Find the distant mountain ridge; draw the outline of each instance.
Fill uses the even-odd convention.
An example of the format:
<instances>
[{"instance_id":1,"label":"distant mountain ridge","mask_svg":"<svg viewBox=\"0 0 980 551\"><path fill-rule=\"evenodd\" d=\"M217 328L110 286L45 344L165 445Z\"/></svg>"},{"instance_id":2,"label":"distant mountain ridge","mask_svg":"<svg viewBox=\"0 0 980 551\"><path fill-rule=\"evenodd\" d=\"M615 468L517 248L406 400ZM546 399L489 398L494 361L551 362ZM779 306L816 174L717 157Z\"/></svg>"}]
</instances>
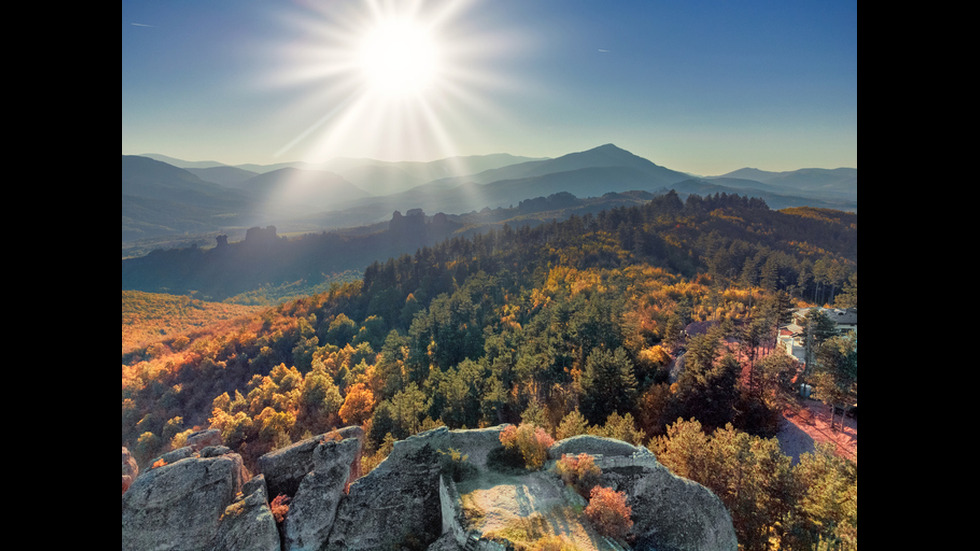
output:
<instances>
[{"instance_id":1,"label":"distant mountain ridge","mask_svg":"<svg viewBox=\"0 0 980 551\"><path fill-rule=\"evenodd\" d=\"M589 150L567 154L556 158L524 162L457 178L457 183L462 181L483 184L506 180L523 179L590 168L628 167L665 181L679 181L690 176L686 174L661 167L646 159L635 155L612 144L606 144Z\"/></svg>"},{"instance_id":2,"label":"distant mountain ridge","mask_svg":"<svg viewBox=\"0 0 980 551\"><path fill-rule=\"evenodd\" d=\"M774 210L798 205L856 211L856 169L809 169L773 173L747 167L718 177L698 177L669 169L609 143L594 148L548 159L521 157L506 154L449 158L428 162L393 162L364 159L336 159L320 164L299 163L227 166L212 161L186 162L158 155L123 156L123 242L198 233L241 232L250 225L276 225L282 233L318 231L368 225L390 219L392 211L419 208L430 213L458 214L515 205L524 200L566 192L584 198L631 191L660 192L675 189L682 197L688 194L726 193L762 197ZM270 205L272 196L280 199Z\"/></svg>"},{"instance_id":3,"label":"distant mountain ridge","mask_svg":"<svg viewBox=\"0 0 980 551\"><path fill-rule=\"evenodd\" d=\"M287 167L270 172L259 174L240 183L236 188L247 194L254 201L280 216L300 216L322 211L336 210L355 201L355 200L373 196L334 172Z\"/></svg>"},{"instance_id":4,"label":"distant mountain ridge","mask_svg":"<svg viewBox=\"0 0 980 551\"><path fill-rule=\"evenodd\" d=\"M228 166L215 166L217 167L199 168L186 168L187 171L196 175L203 180L216 183L223 186L232 187L236 187L248 180L257 176L259 173L241 168Z\"/></svg>"},{"instance_id":5,"label":"distant mountain ridge","mask_svg":"<svg viewBox=\"0 0 980 551\"><path fill-rule=\"evenodd\" d=\"M750 168L743 168L712 179L719 180L734 178L751 182L757 182L768 185L773 189L793 189L810 192L821 192L839 195L843 197L852 196L857 192L857 169L851 168L822 169L818 168L807 168L791 171L773 172Z\"/></svg>"},{"instance_id":6,"label":"distant mountain ridge","mask_svg":"<svg viewBox=\"0 0 980 551\"><path fill-rule=\"evenodd\" d=\"M287 168L293 168L332 172L340 175L358 187L376 196L402 191L437 179L450 177L460 174L468 174L539 159L502 153L500 154L461 156L429 161L386 161L364 158L336 158L322 163L302 162L286 162L269 165L246 164L231 166L212 161L185 161L158 154L147 154L143 155L190 171L205 179L220 178L229 183L239 183L250 177Z\"/></svg>"},{"instance_id":7,"label":"distant mountain ridge","mask_svg":"<svg viewBox=\"0 0 980 551\"><path fill-rule=\"evenodd\" d=\"M215 183L203 180L191 172L160 161L138 156L122 156L122 230L123 242L148 236L190 233L206 233L227 225L247 225L252 221L242 214L247 213L252 209L249 199L240 193Z\"/></svg>"}]
</instances>

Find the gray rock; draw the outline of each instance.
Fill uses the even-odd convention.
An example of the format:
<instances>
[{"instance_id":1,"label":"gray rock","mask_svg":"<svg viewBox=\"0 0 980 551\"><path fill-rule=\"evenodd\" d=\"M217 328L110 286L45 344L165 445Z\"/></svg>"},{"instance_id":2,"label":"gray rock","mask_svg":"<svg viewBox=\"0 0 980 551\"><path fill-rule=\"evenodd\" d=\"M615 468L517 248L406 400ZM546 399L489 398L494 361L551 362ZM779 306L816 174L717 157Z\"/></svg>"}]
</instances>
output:
<instances>
[{"instance_id":1,"label":"gray rock","mask_svg":"<svg viewBox=\"0 0 980 551\"><path fill-rule=\"evenodd\" d=\"M456 450L467 457L467 463L480 470L486 470L488 456L493 451L501 448L499 437L504 428L509 425L504 424L499 426L480 429L447 430L443 426L444 434L443 442L439 443L439 449L443 451Z\"/></svg>"},{"instance_id":2,"label":"gray rock","mask_svg":"<svg viewBox=\"0 0 980 551\"><path fill-rule=\"evenodd\" d=\"M676 476L656 460L654 454L648 452L624 456L606 456L596 459L596 463L602 470L600 485L624 492L627 496L627 503L632 509L634 551L685 551L704 550L737 551L738 545L731 517L721 500L707 488L695 482Z\"/></svg>"},{"instance_id":3,"label":"gray rock","mask_svg":"<svg viewBox=\"0 0 980 551\"><path fill-rule=\"evenodd\" d=\"M206 447L219 445L223 444L220 430L216 429L206 429L191 433L186 440L186 445L191 447L196 450L200 450Z\"/></svg>"},{"instance_id":4,"label":"gray rock","mask_svg":"<svg viewBox=\"0 0 980 551\"><path fill-rule=\"evenodd\" d=\"M447 430L436 429L395 443L391 453L378 467L352 484L346 497L339 504L326 549L339 551L423 549L437 540L443 534L439 490L440 462L439 445L446 445Z\"/></svg>"},{"instance_id":5,"label":"gray rock","mask_svg":"<svg viewBox=\"0 0 980 551\"><path fill-rule=\"evenodd\" d=\"M217 444L196 451L191 445L160 457L166 465L145 470L123 495L122 551L200 550L205 551L314 551L406 550L455 551L462 548L504 548L503 544L486 541L471 542L454 481L447 474L446 453L452 448L469 459L468 484L479 483L482 476L501 476L487 472L487 457L500 448L500 428L452 431L442 427L396 442L388 458L367 475L349 484L351 477L357 475L361 446L359 428L341 433L356 437L339 440L320 436L262 457L266 471L243 484L242 457ZM701 549L737 551L737 543L731 519L720 499L703 486L671 474L648 450L608 438L581 435L558 442L548 452L553 459L565 454L591 453L602 470L600 485L626 492L634 524L630 535L635 550L679 551ZM291 495L290 509L282 526L282 542L269 506L270 495ZM292 493L272 489L269 474L276 476L280 488L297 486ZM542 470L533 476L554 476Z\"/></svg>"},{"instance_id":6,"label":"gray rock","mask_svg":"<svg viewBox=\"0 0 980 551\"><path fill-rule=\"evenodd\" d=\"M166 453L155 459L150 463L151 465L161 460L166 464L174 463L182 459L194 456L195 454L195 450L189 446L184 446L186 447L179 448Z\"/></svg>"},{"instance_id":7,"label":"gray rock","mask_svg":"<svg viewBox=\"0 0 980 551\"><path fill-rule=\"evenodd\" d=\"M453 535L449 533L446 533L426 548L426 551L464 551L464 547L460 546Z\"/></svg>"},{"instance_id":8,"label":"gray rock","mask_svg":"<svg viewBox=\"0 0 980 551\"><path fill-rule=\"evenodd\" d=\"M273 498L279 495L295 496L301 482L314 468L313 452L321 442L334 437L332 433L325 433L293 444L289 446L265 454L258 458L257 465L258 471L265 475L269 493ZM340 429L335 433L340 439L355 438L363 440L363 429L357 425ZM360 472L352 474L356 477Z\"/></svg>"},{"instance_id":9,"label":"gray rock","mask_svg":"<svg viewBox=\"0 0 980 551\"><path fill-rule=\"evenodd\" d=\"M260 474L245 483L242 489L242 498L237 500L226 508L222 516L215 542L214 551L281 551L281 546L279 532L271 510L264 477Z\"/></svg>"},{"instance_id":10,"label":"gray rock","mask_svg":"<svg viewBox=\"0 0 980 551\"><path fill-rule=\"evenodd\" d=\"M289 511L283 526L283 548L290 551L317 550L326 541L333 525L338 505L344 496L353 465L357 462L360 452L360 441L356 438L350 438L340 441L326 441L315 447L313 455L314 469L304 477L290 503Z\"/></svg>"},{"instance_id":11,"label":"gray rock","mask_svg":"<svg viewBox=\"0 0 980 551\"><path fill-rule=\"evenodd\" d=\"M225 454L232 453L232 450L226 446L222 445L218 445L214 446L209 446L205 447L199 451L199 455L203 458L220 456Z\"/></svg>"},{"instance_id":12,"label":"gray rock","mask_svg":"<svg viewBox=\"0 0 980 551\"><path fill-rule=\"evenodd\" d=\"M563 454L576 455L584 453L596 456L629 456L635 454L653 454L645 448L638 447L622 441L610 438L590 435L577 435L557 442L548 449L548 459L560 459Z\"/></svg>"},{"instance_id":13,"label":"gray rock","mask_svg":"<svg viewBox=\"0 0 980 551\"><path fill-rule=\"evenodd\" d=\"M222 516L228 506L233 503L242 486L243 466L241 457L237 454L227 454L204 458L191 454L182 449L161 457L177 460L141 473L122 497L122 547L123 551L210 549L214 544Z\"/></svg>"}]
</instances>

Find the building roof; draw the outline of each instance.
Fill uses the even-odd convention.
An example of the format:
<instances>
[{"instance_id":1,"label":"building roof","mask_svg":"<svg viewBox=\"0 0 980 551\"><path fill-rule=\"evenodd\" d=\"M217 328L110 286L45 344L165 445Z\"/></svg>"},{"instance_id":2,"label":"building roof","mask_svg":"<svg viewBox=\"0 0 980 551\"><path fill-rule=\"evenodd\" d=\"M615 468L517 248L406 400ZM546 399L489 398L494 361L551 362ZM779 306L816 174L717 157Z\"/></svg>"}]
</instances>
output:
<instances>
[{"instance_id":1,"label":"building roof","mask_svg":"<svg viewBox=\"0 0 980 551\"><path fill-rule=\"evenodd\" d=\"M817 308L831 320L840 325L857 325L857 308L851 308L843 309L839 308ZM799 315L803 315L813 308L801 308L796 310Z\"/></svg>"},{"instance_id":2,"label":"building roof","mask_svg":"<svg viewBox=\"0 0 980 551\"><path fill-rule=\"evenodd\" d=\"M686 326L685 331L688 336L694 336L706 334L711 327L717 324L717 322L708 320L708 321L692 322Z\"/></svg>"}]
</instances>

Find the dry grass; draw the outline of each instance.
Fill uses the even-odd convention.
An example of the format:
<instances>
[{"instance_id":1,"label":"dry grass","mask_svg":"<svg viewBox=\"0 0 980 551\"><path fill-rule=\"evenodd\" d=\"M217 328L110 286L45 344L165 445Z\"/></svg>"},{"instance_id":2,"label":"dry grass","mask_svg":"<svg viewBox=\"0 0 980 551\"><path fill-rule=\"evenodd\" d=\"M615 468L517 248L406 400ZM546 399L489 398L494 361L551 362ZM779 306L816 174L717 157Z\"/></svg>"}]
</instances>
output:
<instances>
[{"instance_id":1,"label":"dry grass","mask_svg":"<svg viewBox=\"0 0 980 551\"><path fill-rule=\"evenodd\" d=\"M477 530L487 539L507 540L517 549L524 551L539 551L546 549L569 551L604 551L613 549L592 527L583 513L583 504L572 489L566 489L555 473L540 471L517 475L491 473L459 484L458 488L463 506L463 512L469 528Z\"/></svg>"}]
</instances>

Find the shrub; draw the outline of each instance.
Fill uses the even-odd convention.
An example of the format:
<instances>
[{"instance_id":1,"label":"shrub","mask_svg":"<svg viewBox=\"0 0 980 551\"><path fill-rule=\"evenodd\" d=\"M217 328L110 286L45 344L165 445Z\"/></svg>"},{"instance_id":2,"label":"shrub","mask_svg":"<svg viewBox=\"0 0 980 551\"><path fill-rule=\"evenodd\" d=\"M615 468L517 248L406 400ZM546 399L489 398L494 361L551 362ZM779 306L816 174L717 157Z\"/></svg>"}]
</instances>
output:
<instances>
[{"instance_id":1,"label":"shrub","mask_svg":"<svg viewBox=\"0 0 980 551\"><path fill-rule=\"evenodd\" d=\"M562 458L556 462L555 468L557 473L564 483L574 487L577 492L584 497L589 496L591 490L599 481L601 470L595 463L592 455L582 453L577 456L563 454Z\"/></svg>"},{"instance_id":2,"label":"shrub","mask_svg":"<svg viewBox=\"0 0 980 551\"><path fill-rule=\"evenodd\" d=\"M553 438L542 428L532 424L522 423L518 426L510 425L500 433L500 441L505 448L518 450L523 458L525 466L528 470L540 469L547 459L547 450L554 442Z\"/></svg>"},{"instance_id":3,"label":"shrub","mask_svg":"<svg viewBox=\"0 0 980 551\"><path fill-rule=\"evenodd\" d=\"M437 450L441 457L440 462L441 472L451 477L454 482L460 482L469 475L475 472L475 467L468 462L468 455L462 454L459 450L449 447L449 451Z\"/></svg>"},{"instance_id":4,"label":"shrub","mask_svg":"<svg viewBox=\"0 0 980 551\"><path fill-rule=\"evenodd\" d=\"M284 521L289 509L289 505L288 504L290 500L286 495L279 494L270 502L270 508L276 522L280 524Z\"/></svg>"},{"instance_id":5,"label":"shrub","mask_svg":"<svg viewBox=\"0 0 980 551\"><path fill-rule=\"evenodd\" d=\"M600 533L607 536L620 539L624 538L633 525L631 518L631 508L626 505L626 495L622 492L617 492L609 488L594 486L591 491L589 503L584 512L591 522Z\"/></svg>"}]
</instances>

